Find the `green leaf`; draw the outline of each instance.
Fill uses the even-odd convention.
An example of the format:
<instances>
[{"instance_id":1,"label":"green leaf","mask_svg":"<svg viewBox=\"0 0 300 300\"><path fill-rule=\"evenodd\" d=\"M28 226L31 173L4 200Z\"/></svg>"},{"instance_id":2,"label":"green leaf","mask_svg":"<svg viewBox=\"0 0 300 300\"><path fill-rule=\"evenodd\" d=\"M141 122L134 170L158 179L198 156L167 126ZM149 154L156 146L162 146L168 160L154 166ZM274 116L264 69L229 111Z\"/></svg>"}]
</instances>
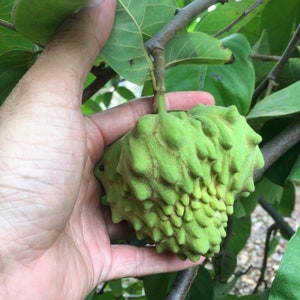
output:
<instances>
[{"instance_id":1,"label":"green leaf","mask_svg":"<svg viewBox=\"0 0 300 300\"><path fill-rule=\"evenodd\" d=\"M299 290L300 282L300 278L299 274L300 264L299 248L300 242L300 227L290 240L287 245L285 252L281 261L279 269L276 275L271 288L269 300L296 300L300 299L300 288Z\"/></svg>"},{"instance_id":2,"label":"green leaf","mask_svg":"<svg viewBox=\"0 0 300 300\"><path fill-rule=\"evenodd\" d=\"M144 42L156 34L161 28L173 18L177 7L175 0L163 0L165 1L157 0L147 0L146 2L145 13L143 17L143 22L142 26L144 37Z\"/></svg>"},{"instance_id":3,"label":"green leaf","mask_svg":"<svg viewBox=\"0 0 300 300\"><path fill-rule=\"evenodd\" d=\"M280 202L283 192L283 188L280 186L274 183L264 176L263 179L256 185L256 189L254 193L249 196L260 198L258 197L262 196L269 203L275 206L278 206Z\"/></svg>"},{"instance_id":4,"label":"green leaf","mask_svg":"<svg viewBox=\"0 0 300 300\"><path fill-rule=\"evenodd\" d=\"M275 253L276 247L277 247L279 243L279 239L278 237L274 237L270 242L269 244L269 248L268 255L266 256L270 257Z\"/></svg>"},{"instance_id":5,"label":"green leaf","mask_svg":"<svg viewBox=\"0 0 300 300\"><path fill-rule=\"evenodd\" d=\"M267 294L266 296L264 296L255 294L253 295L239 296L231 295L225 296L227 297L223 299L225 300L267 300L268 298Z\"/></svg>"},{"instance_id":6,"label":"green leaf","mask_svg":"<svg viewBox=\"0 0 300 300\"><path fill-rule=\"evenodd\" d=\"M265 176L266 176L271 180L279 185L284 186L289 179L289 175L294 166L297 161L298 156L300 152L300 143L298 143L290 149L282 156L265 172Z\"/></svg>"},{"instance_id":7,"label":"green leaf","mask_svg":"<svg viewBox=\"0 0 300 300\"><path fill-rule=\"evenodd\" d=\"M219 40L208 35L204 33L198 32L190 32L182 31L176 35L167 46L165 54L167 68L173 66L184 63L209 64L220 64L229 63L233 59L231 51L222 44Z\"/></svg>"},{"instance_id":8,"label":"green leaf","mask_svg":"<svg viewBox=\"0 0 300 300\"><path fill-rule=\"evenodd\" d=\"M225 27L232 22L254 4L258 0L235 1L231 0L224 5L220 4L216 5L216 9L209 13L204 16L202 20L198 24L195 30L203 31L209 34L214 34ZM266 0L264 0L263 4L260 5L254 10L244 18L235 25L232 29L221 36L228 35L239 32L241 32L242 28L253 18L260 13L262 9L265 4Z\"/></svg>"},{"instance_id":9,"label":"green leaf","mask_svg":"<svg viewBox=\"0 0 300 300\"><path fill-rule=\"evenodd\" d=\"M247 119L266 118L264 121L270 118L287 115L294 113L300 112L300 100L299 102L300 94L300 80L286 88L274 93L257 103L247 116Z\"/></svg>"},{"instance_id":10,"label":"green leaf","mask_svg":"<svg viewBox=\"0 0 300 300\"><path fill-rule=\"evenodd\" d=\"M0 0L0 18L6 21L11 23L12 22L12 18L11 14L12 8L15 2L15 0Z\"/></svg>"},{"instance_id":11,"label":"green leaf","mask_svg":"<svg viewBox=\"0 0 300 300\"><path fill-rule=\"evenodd\" d=\"M90 299L93 300L116 300L116 298L112 292L106 292L102 294L94 294L92 298ZM119 297L121 298L117 298L121 300L122 299L126 299L122 297Z\"/></svg>"},{"instance_id":12,"label":"green leaf","mask_svg":"<svg viewBox=\"0 0 300 300\"><path fill-rule=\"evenodd\" d=\"M265 173L265 176L275 183L283 187L285 186L287 180L289 180L289 175L291 171L295 164L300 152L300 143L298 143L290 149L278 159L269 167ZM263 147L266 143L278 135L290 125L294 122L294 116L286 116L288 117L273 118L264 123L262 127L259 132L263 139L261 146ZM264 119L250 119L251 122L258 123Z\"/></svg>"},{"instance_id":13,"label":"green leaf","mask_svg":"<svg viewBox=\"0 0 300 300\"><path fill-rule=\"evenodd\" d=\"M25 0L17 0L13 12L13 20L17 31L30 40L38 44L44 45L48 43L57 28L65 19L78 10L83 7L87 0L55 0L47 1L33 0L29 1Z\"/></svg>"},{"instance_id":14,"label":"green leaf","mask_svg":"<svg viewBox=\"0 0 300 300\"><path fill-rule=\"evenodd\" d=\"M221 41L233 52L235 59L234 63L226 65L203 65L199 66L191 65L184 66L186 65L177 66L166 71L166 87L167 91L205 90L214 95L217 105L223 106L236 105L241 114L245 114L248 112L254 87L254 70L251 62L249 59L249 55L251 51L250 47L247 41L242 35L234 34Z\"/></svg>"},{"instance_id":15,"label":"green leaf","mask_svg":"<svg viewBox=\"0 0 300 300\"><path fill-rule=\"evenodd\" d=\"M278 89L280 89L285 88L294 83L298 81L300 81L300 58L290 58L289 61L284 67L279 76L277 81L278 83Z\"/></svg>"},{"instance_id":16,"label":"green leaf","mask_svg":"<svg viewBox=\"0 0 300 300\"><path fill-rule=\"evenodd\" d=\"M119 0L118 3L116 12L115 23L109 39L101 52L102 55L108 63L115 71L126 79L137 84L142 84L149 76L149 71L152 67L152 63L144 47L143 32L141 27L142 17L145 11L146 0L142 0L137 2Z\"/></svg>"},{"instance_id":17,"label":"green leaf","mask_svg":"<svg viewBox=\"0 0 300 300\"><path fill-rule=\"evenodd\" d=\"M143 292L143 284L141 280L135 280L134 282L130 282L128 286L124 290L132 296L134 295L134 298L137 299L137 296L141 296Z\"/></svg>"},{"instance_id":18,"label":"green leaf","mask_svg":"<svg viewBox=\"0 0 300 300\"><path fill-rule=\"evenodd\" d=\"M109 107L110 104L113 97L113 93L111 92L104 92L106 93L97 94L92 97L82 104L82 112L87 115L90 114L97 113L95 112L100 112L104 109ZM104 104L104 108L103 106Z\"/></svg>"},{"instance_id":19,"label":"green leaf","mask_svg":"<svg viewBox=\"0 0 300 300\"><path fill-rule=\"evenodd\" d=\"M280 200L280 202L277 209L281 216L286 217L291 217L292 212L294 211L295 203L295 195L296 197L295 184L294 186L293 182L287 182L287 184L282 194L282 196Z\"/></svg>"},{"instance_id":20,"label":"green leaf","mask_svg":"<svg viewBox=\"0 0 300 300\"><path fill-rule=\"evenodd\" d=\"M135 94L130 90L124 86L117 86L116 88L116 92L123 98L127 100L131 100L135 98L136 98Z\"/></svg>"},{"instance_id":21,"label":"green leaf","mask_svg":"<svg viewBox=\"0 0 300 300\"><path fill-rule=\"evenodd\" d=\"M254 193L256 192L252 192L248 197L241 196L237 197L237 202L241 204L243 206L244 210L246 213L246 215L250 215L254 210L258 202L259 197L260 196Z\"/></svg>"},{"instance_id":22,"label":"green leaf","mask_svg":"<svg viewBox=\"0 0 300 300\"><path fill-rule=\"evenodd\" d=\"M0 26L0 55L5 53L11 50L31 50L33 47L33 43L22 37L21 35L14 31L6 28L2 26ZM15 1L13 0L0 0L0 19L4 20L10 23L12 22L11 17L11 12L13 5Z\"/></svg>"},{"instance_id":23,"label":"green leaf","mask_svg":"<svg viewBox=\"0 0 300 300\"><path fill-rule=\"evenodd\" d=\"M116 279L118 280L113 280L108 282L108 286L109 285L114 296L117 298L121 296L122 296L123 292L122 283L121 279Z\"/></svg>"},{"instance_id":24,"label":"green leaf","mask_svg":"<svg viewBox=\"0 0 300 300\"><path fill-rule=\"evenodd\" d=\"M223 300L229 293L234 287L236 285L238 278L239 277L235 277L235 278L228 282L224 283L216 282L214 285L214 300Z\"/></svg>"},{"instance_id":25,"label":"green leaf","mask_svg":"<svg viewBox=\"0 0 300 300\"><path fill-rule=\"evenodd\" d=\"M220 282L227 282L227 281L234 272L236 268L237 264L237 258L235 254L230 251L231 250L226 249L226 252L223 254L221 251L221 255L218 255L213 258L213 263L216 276Z\"/></svg>"},{"instance_id":26,"label":"green leaf","mask_svg":"<svg viewBox=\"0 0 300 300\"><path fill-rule=\"evenodd\" d=\"M289 0L285 1L279 0L264 0L260 6L263 10L258 14L245 26L241 32L247 37L251 44L253 44L260 38L263 33L266 37L266 42L268 46L268 51L260 54L273 55L281 55L292 35L299 21L300 1L298 0Z\"/></svg>"},{"instance_id":27,"label":"green leaf","mask_svg":"<svg viewBox=\"0 0 300 300\"><path fill-rule=\"evenodd\" d=\"M195 278L187 295L186 300L197 300L202 299L209 300L213 300L213 292L214 294L213 286L213 282L210 274L207 269L206 270L203 266L199 266L198 272L196 278Z\"/></svg>"},{"instance_id":28,"label":"green leaf","mask_svg":"<svg viewBox=\"0 0 300 300\"><path fill-rule=\"evenodd\" d=\"M36 57L36 54L27 51L17 50L13 50L1 55L0 56L0 105L2 104L16 84L32 65Z\"/></svg>"},{"instance_id":29,"label":"green leaf","mask_svg":"<svg viewBox=\"0 0 300 300\"><path fill-rule=\"evenodd\" d=\"M167 293L177 274L178 273L167 273L163 274L158 274L147 276L144 279L144 287L146 295L147 300L164 300L166 297Z\"/></svg>"},{"instance_id":30,"label":"green leaf","mask_svg":"<svg viewBox=\"0 0 300 300\"><path fill-rule=\"evenodd\" d=\"M288 65L292 79L295 82L300 80L300 58L290 58Z\"/></svg>"},{"instance_id":31,"label":"green leaf","mask_svg":"<svg viewBox=\"0 0 300 300\"><path fill-rule=\"evenodd\" d=\"M294 30L299 22L300 0L273 0L268 2L263 11L259 25L259 32L265 31L267 35L270 49L270 54L277 55L281 55L286 47L291 38L293 34Z\"/></svg>"},{"instance_id":32,"label":"green leaf","mask_svg":"<svg viewBox=\"0 0 300 300\"><path fill-rule=\"evenodd\" d=\"M288 180L290 180L297 183L300 183L300 155L299 155L290 173L288 177Z\"/></svg>"},{"instance_id":33,"label":"green leaf","mask_svg":"<svg viewBox=\"0 0 300 300\"><path fill-rule=\"evenodd\" d=\"M277 62L271 61L267 61L259 59L253 59L253 63L255 70L256 79L256 83L258 84L263 80L264 80L276 63ZM261 35L255 43L252 49L253 53L253 54L257 54L270 55L270 52L268 39L265 31L263 31Z\"/></svg>"},{"instance_id":34,"label":"green leaf","mask_svg":"<svg viewBox=\"0 0 300 300\"><path fill-rule=\"evenodd\" d=\"M200 66L196 65L179 65L172 68L166 70L166 74L165 78L166 84L166 88L167 92L182 91L196 91L200 89L199 85L200 73Z\"/></svg>"},{"instance_id":35,"label":"green leaf","mask_svg":"<svg viewBox=\"0 0 300 300\"><path fill-rule=\"evenodd\" d=\"M84 299L87 300L93 300L93 298L96 294L95 289L93 291L89 293L89 295Z\"/></svg>"},{"instance_id":36,"label":"green leaf","mask_svg":"<svg viewBox=\"0 0 300 300\"><path fill-rule=\"evenodd\" d=\"M247 213L244 207L239 199L236 199L234 207L234 216L237 218L242 218L246 216L247 214Z\"/></svg>"},{"instance_id":37,"label":"green leaf","mask_svg":"<svg viewBox=\"0 0 300 300\"><path fill-rule=\"evenodd\" d=\"M101 54L112 68L119 74L127 80L140 85L150 78L150 73L153 68L152 62L149 57L144 47L144 38L147 39L155 33L171 18L176 8L174 0L167 0L162 3L160 0L141 0L137 1L123 0L118 1L114 26L108 41L102 50Z\"/></svg>"},{"instance_id":38,"label":"green leaf","mask_svg":"<svg viewBox=\"0 0 300 300\"><path fill-rule=\"evenodd\" d=\"M234 34L222 40L223 43L230 49L231 49L235 56L235 60L233 64L222 66L214 66L202 67L202 71L200 77L200 91L201 87L205 91L211 92L214 96L218 105L228 106L233 104L236 105L240 113L244 115L247 114L251 102L251 98L254 90L254 84L255 78L254 69L249 57L251 51L249 43L242 35Z\"/></svg>"},{"instance_id":39,"label":"green leaf","mask_svg":"<svg viewBox=\"0 0 300 300\"><path fill-rule=\"evenodd\" d=\"M95 101L100 104L103 103L107 109L110 106L112 98L113 98L113 93L111 92L106 92L102 94L96 96Z\"/></svg>"},{"instance_id":40,"label":"green leaf","mask_svg":"<svg viewBox=\"0 0 300 300\"><path fill-rule=\"evenodd\" d=\"M281 216L286 217L290 217L290 216L294 209L295 203L295 187L292 182L288 182L284 188L281 186L271 181L267 177L263 177L263 178L260 182L256 184L256 189L248 198L240 199L241 203L244 205L252 201L256 203L261 196L270 204L276 209ZM241 223L237 224L237 228L244 225ZM233 246L236 246L238 244L233 240ZM248 212L250 213L255 208L253 208Z\"/></svg>"},{"instance_id":41,"label":"green leaf","mask_svg":"<svg viewBox=\"0 0 300 300\"><path fill-rule=\"evenodd\" d=\"M242 218L233 217L233 223L232 234L230 237L227 249L234 255L237 256L239 252L243 249L246 244L251 232L251 219L250 215L248 215Z\"/></svg>"}]
</instances>

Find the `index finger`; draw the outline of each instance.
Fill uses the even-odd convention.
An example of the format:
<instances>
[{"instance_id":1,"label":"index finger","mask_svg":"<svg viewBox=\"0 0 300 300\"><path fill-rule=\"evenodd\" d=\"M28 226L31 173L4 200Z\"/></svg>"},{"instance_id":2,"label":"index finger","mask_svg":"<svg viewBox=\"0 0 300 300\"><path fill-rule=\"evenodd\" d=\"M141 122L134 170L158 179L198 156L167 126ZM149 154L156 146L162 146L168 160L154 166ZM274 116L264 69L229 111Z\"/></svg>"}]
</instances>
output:
<instances>
[{"instance_id":1,"label":"index finger","mask_svg":"<svg viewBox=\"0 0 300 300\"><path fill-rule=\"evenodd\" d=\"M205 257L200 257L197 262L193 262L188 259L183 261L175 254L168 252L160 253L159 255L153 247L136 247L125 245L112 245L112 252L113 256L112 260L113 264L107 280L109 280L124 277L141 277L153 274L166 273L178 271L197 266L202 263Z\"/></svg>"},{"instance_id":2,"label":"index finger","mask_svg":"<svg viewBox=\"0 0 300 300\"><path fill-rule=\"evenodd\" d=\"M109 145L122 136L133 127L138 119L143 115L152 113L153 101L153 97L148 97L137 100L134 100L97 114L89 116L89 117L96 126L103 140L104 146ZM214 105L214 97L210 94L206 92L196 91L190 91L186 92L179 92L167 93L165 96L166 105L168 110L187 110L200 103L207 105Z\"/></svg>"}]
</instances>

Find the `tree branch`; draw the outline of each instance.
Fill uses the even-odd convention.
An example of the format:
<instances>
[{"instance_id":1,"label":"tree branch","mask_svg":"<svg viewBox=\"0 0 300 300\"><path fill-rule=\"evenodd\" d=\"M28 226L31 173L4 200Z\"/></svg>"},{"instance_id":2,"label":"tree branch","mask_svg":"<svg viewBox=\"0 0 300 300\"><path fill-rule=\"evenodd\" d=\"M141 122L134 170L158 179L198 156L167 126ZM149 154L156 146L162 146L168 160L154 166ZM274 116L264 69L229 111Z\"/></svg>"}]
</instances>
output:
<instances>
[{"instance_id":1,"label":"tree branch","mask_svg":"<svg viewBox=\"0 0 300 300\"><path fill-rule=\"evenodd\" d=\"M244 18L256 8L264 1L262 0L257 0L257 1L241 14L241 15L228 25L219 31L214 34L213 33L213 37L216 37L228 31Z\"/></svg>"},{"instance_id":2,"label":"tree branch","mask_svg":"<svg viewBox=\"0 0 300 300\"><path fill-rule=\"evenodd\" d=\"M96 76L96 79L88 86L84 89L82 97L82 103L86 102L90 97L91 97L112 78L118 74L111 68L109 67L103 67L101 64L99 67L95 67L92 69L92 73Z\"/></svg>"},{"instance_id":3,"label":"tree branch","mask_svg":"<svg viewBox=\"0 0 300 300\"><path fill-rule=\"evenodd\" d=\"M291 148L299 142L300 142L300 120L297 120L286 128L280 133L262 147L261 150L265 161L265 165L262 169L258 170L254 173L254 181L257 182L259 181L266 170L279 158Z\"/></svg>"},{"instance_id":4,"label":"tree branch","mask_svg":"<svg viewBox=\"0 0 300 300\"><path fill-rule=\"evenodd\" d=\"M145 43L145 47L148 52L152 54L154 48L164 48L171 39L182 29L195 17L202 12L211 6L217 3L224 3L229 1L227 0L196 0L191 3L185 7L177 10L175 16L154 36Z\"/></svg>"},{"instance_id":5,"label":"tree branch","mask_svg":"<svg viewBox=\"0 0 300 300\"><path fill-rule=\"evenodd\" d=\"M273 68L268 75L260 84L256 89L253 95L253 100L255 103L262 92L263 92L270 82L276 82L277 78L285 64L287 63L297 46L300 40L300 24L299 24L292 38L288 44L283 54L280 59Z\"/></svg>"},{"instance_id":6,"label":"tree branch","mask_svg":"<svg viewBox=\"0 0 300 300\"><path fill-rule=\"evenodd\" d=\"M166 300L182 300L186 299L186 297L193 282L197 274L199 268L200 267L196 266L183 271L179 272L172 286L167 295Z\"/></svg>"},{"instance_id":7,"label":"tree branch","mask_svg":"<svg viewBox=\"0 0 300 300\"><path fill-rule=\"evenodd\" d=\"M0 26L1 26L13 31L17 31L16 30L13 24L5 20L1 19L0 20Z\"/></svg>"}]
</instances>

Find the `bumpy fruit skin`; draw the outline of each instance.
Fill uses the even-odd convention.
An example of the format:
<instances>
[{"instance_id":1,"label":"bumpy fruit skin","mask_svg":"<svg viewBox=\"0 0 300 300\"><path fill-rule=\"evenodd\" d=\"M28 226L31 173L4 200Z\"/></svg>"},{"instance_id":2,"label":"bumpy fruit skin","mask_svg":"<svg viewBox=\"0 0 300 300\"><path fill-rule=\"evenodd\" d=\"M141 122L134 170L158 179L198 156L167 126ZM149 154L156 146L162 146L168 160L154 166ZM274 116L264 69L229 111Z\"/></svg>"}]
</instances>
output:
<instances>
[{"instance_id":1,"label":"bumpy fruit skin","mask_svg":"<svg viewBox=\"0 0 300 300\"><path fill-rule=\"evenodd\" d=\"M228 215L233 214L234 196L241 193L246 194L254 190L253 171L263 166L263 158L258 146L262 138L250 128L244 117L239 114L235 106L223 107L198 105L189 111L165 112L141 117L134 128L116 142L106 149L102 159L94 172L102 183L107 195L107 201L111 206L113 222L128 221L133 227L139 239L147 238L155 244L157 252L171 251L183 259L198 260L200 255L211 256L219 252L221 243L226 234Z\"/></svg>"}]
</instances>

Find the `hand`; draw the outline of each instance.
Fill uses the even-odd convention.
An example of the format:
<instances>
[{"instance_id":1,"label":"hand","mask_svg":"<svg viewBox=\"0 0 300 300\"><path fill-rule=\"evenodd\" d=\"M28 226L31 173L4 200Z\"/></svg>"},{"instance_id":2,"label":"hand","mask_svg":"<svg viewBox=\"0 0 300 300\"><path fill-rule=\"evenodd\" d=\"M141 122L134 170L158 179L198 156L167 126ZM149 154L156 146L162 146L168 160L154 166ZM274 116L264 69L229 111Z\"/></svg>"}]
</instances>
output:
<instances>
[{"instance_id":1,"label":"hand","mask_svg":"<svg viewBox=\"0 0 300 300\"><path fill-rule=\"evenodd\" d=\"M120 234L121 225L113 225L100 204L100 185L93 175L93 168L99 159L105 145L110 144L130 129L141 115L151 112L151 98L130 102L113 109L87 117L81 114L81 100L83 83L99 51L106 41L112 27L115 10L115 0L106 0L96 7L85 9L65 23L38 60L17 85L0 110L0 295L1 299L82 299L100 282L127 276L142 276L147 274L174 271L195 265L189 261L182 261L171 253L157 254L153 248L136 248L131 246L110 244L110 239ZM166 98L167 106L172 109L187 109L198 103L213 104L213 97L207 93L195 92L167 94Z\"/></svg>"}]
</instances>

